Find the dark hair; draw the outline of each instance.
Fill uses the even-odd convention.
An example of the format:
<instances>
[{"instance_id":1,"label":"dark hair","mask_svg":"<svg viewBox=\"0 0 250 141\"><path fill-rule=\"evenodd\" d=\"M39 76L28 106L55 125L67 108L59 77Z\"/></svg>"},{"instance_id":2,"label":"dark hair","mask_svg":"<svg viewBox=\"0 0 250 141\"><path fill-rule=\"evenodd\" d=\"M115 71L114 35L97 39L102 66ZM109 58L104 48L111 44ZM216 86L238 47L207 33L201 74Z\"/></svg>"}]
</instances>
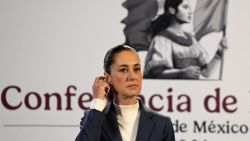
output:
<instances>
[{"instance_id":1,"label":"dark hair","mask_svg":"<svg viewBox=\"0 0 250 141\"><path fill-rule=\"evenodd\" d=\"M172 19L175 15L171 14L169 11L169 9L170 7L175 9L176 13L178 12L178 6L184 1L182 0L166 0L164 6L164 13L157 18L157 19L153 21L149 28L150 32L152 33L152 37L153 37L159 33L161 31L167 28L170 24Z\"/></svg>"},{"instance_id":2,"label":"dark hair","mask_svg":"<svg viewBox=\"0 0 250 141\"><path fill-rule=\"evenodd\" d=\"M110 74L110 67L114 62L116 54L117 54L123 51L132 51L136 52L136 50L126 45L119 45L117 46L116 46L108 50L104 58L104 64L103 69L104 67L104 72L106 72Z\"/></svg>"}]
</instances>

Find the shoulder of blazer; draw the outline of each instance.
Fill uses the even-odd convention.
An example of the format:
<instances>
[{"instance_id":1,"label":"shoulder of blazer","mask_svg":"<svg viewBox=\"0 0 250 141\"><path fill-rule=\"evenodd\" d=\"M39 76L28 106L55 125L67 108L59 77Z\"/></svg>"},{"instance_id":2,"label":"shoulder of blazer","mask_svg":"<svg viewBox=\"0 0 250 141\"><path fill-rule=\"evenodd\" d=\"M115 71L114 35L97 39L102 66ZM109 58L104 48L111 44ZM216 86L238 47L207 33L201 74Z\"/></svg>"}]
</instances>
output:
<instances>
[{"instance_id":1,"label":"shoulder of blazer","mask_svg":"<svg viewBox=\"0 0 250 141\"><path fill-rule=\"evenodd\" d=\"M170 117L163 115L154 111L153 111L144 105L141 100L138 100L140 105L141 114L143 114L153 119L154 118L160 121L164 120L171 121Z\"/></svg>"},{"instance_id":2,"label":"shoulder of blazer","mask_svg":"<svg viewBox=\"0 0 250 141\"><path fill-rule=\"evenodd\" d=\"M84 115L81 119L80 124L80 129L82 129L84 123L86 118L90 113L91 115L91 111L93 115L94 112L95 115L99 115L99 117L102 117L104 115L102 113L104 112L101 112L95 109L89 109L85 111L84 110Z\"/></svg>"}]
</instances>

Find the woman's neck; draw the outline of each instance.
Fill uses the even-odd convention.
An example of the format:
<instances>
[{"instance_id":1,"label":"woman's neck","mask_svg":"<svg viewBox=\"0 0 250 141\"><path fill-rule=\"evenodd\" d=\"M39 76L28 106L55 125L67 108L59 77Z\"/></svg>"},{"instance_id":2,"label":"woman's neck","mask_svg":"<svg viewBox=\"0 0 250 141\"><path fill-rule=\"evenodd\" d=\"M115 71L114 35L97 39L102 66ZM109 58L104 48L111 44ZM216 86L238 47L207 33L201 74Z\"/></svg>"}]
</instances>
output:
<instances>
[{"instance_id":1,"label":"woman's neck","mask_svg":"<svg viewBox=\"0 0 250 141\"><path fill-rule=\"evenodd\" d=\"M139 102L138 104L137 100L135 104L125 105L120 105L115 102L114 101L114 105L116 113L122 117L127 118L135 118L139 111Z\"/></svg>"},{"instance_id":2,"label":"woman's neck","mask_svg":"<svg viewBox=\"0 0 250 141\"><path fill-rule=\"evenodd\" d=\"M182 24L174 20L173 19L170 25L166 30L176 34L177 35L181 36L185 36L184 32L182 28Z\"/></svg>"},{"instance_id":3,"label":"woman's neck","mask_svg":"<svg viewBox=\"0 0 250 141\"><path fill-rule=\"evenodd\" d=\"M131 96L133 97L114 97L114 100L117 105L130 105L138 103L137 102L136 96Z\"/></svg>"}]
</instances>

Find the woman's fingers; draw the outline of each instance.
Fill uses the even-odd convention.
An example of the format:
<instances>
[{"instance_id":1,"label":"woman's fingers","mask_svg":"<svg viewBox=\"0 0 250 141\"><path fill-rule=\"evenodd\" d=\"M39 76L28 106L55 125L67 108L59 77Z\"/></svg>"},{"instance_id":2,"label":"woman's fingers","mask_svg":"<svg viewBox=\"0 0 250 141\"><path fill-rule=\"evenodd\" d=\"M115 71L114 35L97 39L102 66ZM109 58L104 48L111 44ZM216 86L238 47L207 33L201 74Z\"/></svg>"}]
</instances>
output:
<instances>
[{"instance_id":1,"label":"woman's fingers","mask_svg":"<svg viewBox=\"0 0 250 141\"><path fill-rule=\"evenodd\" d=\"M104 100L106 96L105 96L107 92L108 92L110 88L108 83L106 81L104 76L99 76L101 77L96 77L94 83L92 87L93 91L93 97L95 98L99 98Z\"/></svg>"},{"instance_id":2,"label":"woman's fingers","mask_svg":"<svg viewBox=\"0 0 250 141\"><path fill-rule=\"evenodd\" d=\"M228 49L228 44L227 37L223 37L221 41L220 42L220 46L225 49Z\"/></svg>"}]
</instances>

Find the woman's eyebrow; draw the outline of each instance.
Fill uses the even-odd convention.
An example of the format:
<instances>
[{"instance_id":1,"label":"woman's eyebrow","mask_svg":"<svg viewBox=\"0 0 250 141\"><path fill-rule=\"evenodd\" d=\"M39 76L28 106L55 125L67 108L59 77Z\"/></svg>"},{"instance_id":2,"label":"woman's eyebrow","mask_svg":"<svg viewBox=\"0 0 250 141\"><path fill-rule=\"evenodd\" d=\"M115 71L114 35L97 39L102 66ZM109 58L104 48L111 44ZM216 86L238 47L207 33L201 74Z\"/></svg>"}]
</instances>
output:
<instances>
[{"instance_id":1,"label":"woman's eyebrow","mask_svg":"<svg viewBox=\"0 0 250 141\"><path fill-rule=\"evenodd\" d=\"M119 67L128 67L130 66L126 64L123 64L119 65ZM139 63L137 63L132 66L138 67L136 66L141 66L141 64Z\"/></svg>"},{"instance_id":2,"label":"woman's eyebrow","mask_svg":"<svg viewBox=\"0 0 250 141\"><path fill-rule=\"evenodd\" d=\"M123 65L119 65L119 67L130 67L126 64L121 64Z\"/></svg>"},{"instance_id":3,"label":"woman's eyebrow","mask_svg":"<svg viewBox=\"0 0 250 141\"><path fill-rule=\"evenodd\" d=\"M140 65L142 64L138 63L133 66L137 66L135 67L140 66L142 66Z\"/></svg>"}]
</instances>

